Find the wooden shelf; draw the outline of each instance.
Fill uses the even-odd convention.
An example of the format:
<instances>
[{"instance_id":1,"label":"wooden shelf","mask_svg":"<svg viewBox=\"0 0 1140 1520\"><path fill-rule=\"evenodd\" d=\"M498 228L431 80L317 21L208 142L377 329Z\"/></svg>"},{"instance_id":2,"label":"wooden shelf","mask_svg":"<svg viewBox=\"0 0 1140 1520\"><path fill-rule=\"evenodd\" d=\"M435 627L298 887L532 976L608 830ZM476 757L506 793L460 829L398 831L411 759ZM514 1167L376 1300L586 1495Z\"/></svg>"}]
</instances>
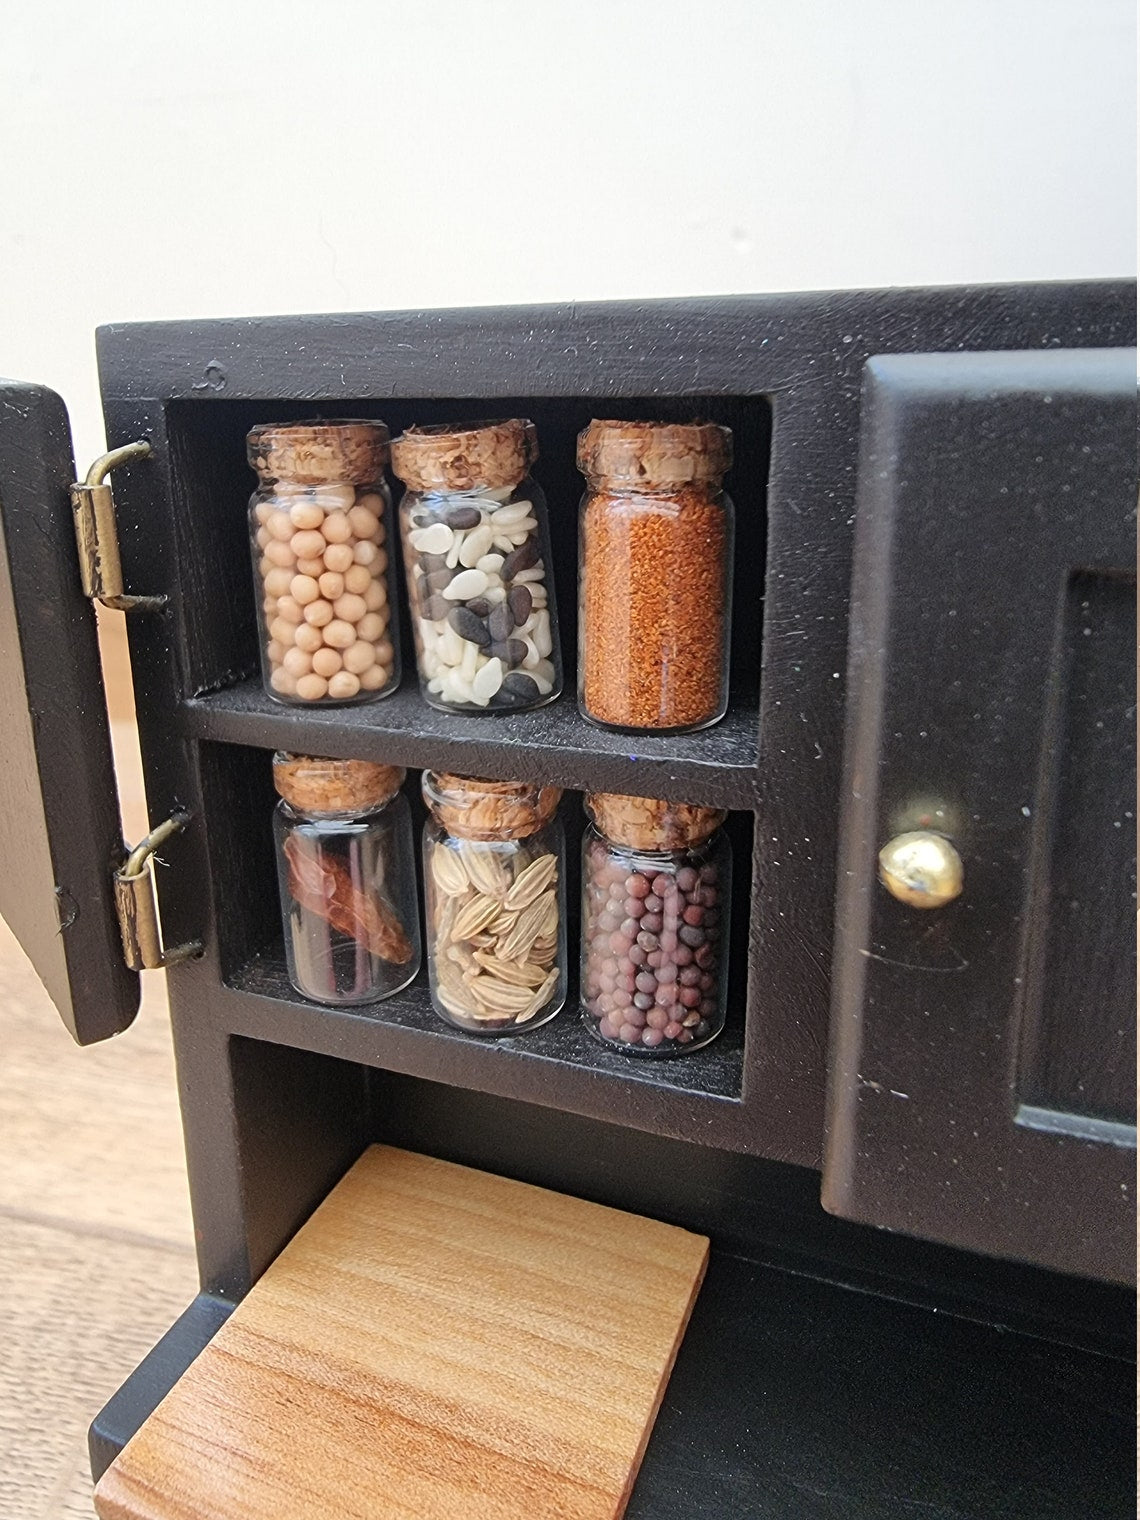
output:
<instances>
[{"instance_id":1,"label":"wooden shelf","mask_svg":"<svg viewBox=\"0 0 1140 1520\"><path fill-rule=\"evenodd\" d=\"M417 768L440 767L489 778L538 780L577 790L606 789L651 796L679 796L696 803L749 811L755 804L759 721L758 706L734 706L717 726L691 735L641 737L604 732L582 718L571 693L545 708L522 714L465 716L439 712L422 701L413 677L406 674L400 691L380 702L354 707L308 711L270 701L257 679L183 702L180 725L186 738L391 762Z\"/></svg>"},{"instance_id":2,"label":"wooden shelf","mask_svg":"<svg viewBox=\"0 0 1140 1520\"><path fill-rule=\"evenodd\" d=\"M694 1139L731 1149L747 1149L742 1130L743 1020L732 1018L718 1041L691 1056L659 1060L626 1056L605 1047L588 1034L578 1014L576 987L571 986L566 1006L552 1022L524 1035L499 1038L466 1034L446 1026L432 1008L423 971L408 989L383 1002L352 1009L334 1009L300 999L287 980L283 951L280 945L249 960L225 988L226 1027L230 1033L300 1048L346 1060L583 1115L678 1139Z\"/></svg>"},{"instance_id":3,"label":"wooden shelf","mask_svg":"<svg viewBox=\"0 0 1140 1520\"><path fill-rule=\"evenodd\" d=\"M462 1516L470 1520L532 1520L537 1515L613 1520L622 1513L706 1268L709 1242L703 1235L561 1193L385 1145L370 1146L281 1253L100 1481L94 1504L103 1520L183 1520L190 1516L273 1516L280 1520ZM625 1284L632 1273L644 1281L648 1303L631 1315L625 1292L566 1293L562 1283Z\"/></svg>"}]
</instances>

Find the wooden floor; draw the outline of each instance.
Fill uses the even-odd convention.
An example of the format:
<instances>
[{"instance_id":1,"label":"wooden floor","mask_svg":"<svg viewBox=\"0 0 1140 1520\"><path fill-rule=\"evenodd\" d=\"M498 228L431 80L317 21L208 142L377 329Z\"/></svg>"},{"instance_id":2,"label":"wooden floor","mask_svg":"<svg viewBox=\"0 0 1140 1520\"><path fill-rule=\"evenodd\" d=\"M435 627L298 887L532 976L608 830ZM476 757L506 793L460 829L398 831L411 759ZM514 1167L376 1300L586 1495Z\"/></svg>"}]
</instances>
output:
<instances>
[{"instance_id":1,"label":"wooden floor","mask_svg":"<svg viewBox=\"0 0 1140 1520\"><path fill-rule=\"evenodd\" d=\"M146 973L143 1009L132 1029L108 1044L82 1050L73 1044L18 946L0 921L0 1520L88 1520L93 1515L85 1429L102 1404L194 1295L197 1283L167 1012L160 973ZM130 761L129 703L120 686L112 691L117 746L126 749L124 817L128 837L146 831L136 770Z\"/></svg>"}]
</instances>

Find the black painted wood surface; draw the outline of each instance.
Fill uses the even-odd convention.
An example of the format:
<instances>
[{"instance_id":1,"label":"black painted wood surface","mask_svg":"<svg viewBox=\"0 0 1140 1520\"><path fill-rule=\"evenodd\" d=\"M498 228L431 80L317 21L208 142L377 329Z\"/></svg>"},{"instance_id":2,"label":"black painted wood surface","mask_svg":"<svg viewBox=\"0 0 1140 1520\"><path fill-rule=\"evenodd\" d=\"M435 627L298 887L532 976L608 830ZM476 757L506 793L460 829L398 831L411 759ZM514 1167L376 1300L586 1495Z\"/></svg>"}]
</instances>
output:
<instances>
[{"instance_id":1,"label":"black painted wood surface","mask_svg":"<svg viewBox=\"0 0 1140 1520\"><path fill-rule=\"evenodd\" d=\"M191 1303L138 1366L127 1381L112 1397L92 1422L88 1436L89 1457L93 1478L97 1482L129 1438L149 1416L229 1316L234 1306L229 1300L201 1293Z\"/></svg>"},{"instance_id":2,"label":"black painted wood surface","mask_svg":"<svg viewBox=\"0 0 1140 1520\"><path fill-rule=\"evenodd\" d=\"M849 1217L1095 1277L1135 1280L1135 353L1125 350L1051 352L874 358L868 367L849 677L852 709L844 814L825 1206ZM926 912L896 902L875 880L877 849L898 831L927 825L953 838L964 862L964 893L954 904Z\"/></svg>"},{"instance_id":3,"label":"black painted wood surface","mask_svg":"<svg viewBox=\"0 0 1140 1520\"><path fill-rule=\"evenodd\" d=\"M1126 1365L1083 1356L812 1281L775 1274L741 1259L713 1255L627 1510L628 1520L738 1520L898 1520L914 1516L968 1520L1067 1520L1076 1516L1123 1520L1133 1514L1134 1433L1128 1416L1131 1371Z\"/></svg>"},{"instance_id":4,"label":"black painted wood surface","mask_svg":"<svg viewBox=\"0 0 1140 1520\"><path fill-rule=\"evenodd\" d=\"M93 607L82 595L68 487L75 477L69 423L62 400L45 388L0 381L0 715L0 912L28 955L71 1034L81 1045L104 1039L128 1027L138 1009L139 979L124 963L114 907L111 874L121 860L121 832Z\"/></svg>"}]
</instances>

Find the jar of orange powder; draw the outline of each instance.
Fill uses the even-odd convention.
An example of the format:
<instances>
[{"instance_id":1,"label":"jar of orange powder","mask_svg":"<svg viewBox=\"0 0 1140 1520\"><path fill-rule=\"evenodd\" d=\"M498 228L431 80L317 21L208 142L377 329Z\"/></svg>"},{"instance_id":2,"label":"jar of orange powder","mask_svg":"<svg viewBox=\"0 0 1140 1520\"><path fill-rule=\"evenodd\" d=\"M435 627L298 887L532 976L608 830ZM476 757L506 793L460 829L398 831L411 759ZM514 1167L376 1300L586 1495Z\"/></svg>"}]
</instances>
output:
<instances>
[{"instance_id":1,"label":"jar of orange powder","mask_svg":"<svg viewBox=\"0 0 1140 1520\"><path fill-rule=\"evenodd\" d=\"M686 732L716 724L727 708L733 507L721 484L732 458L732 432L715 424L594 421L579 435L577 460L588 482L580 514L579 705L585 716L604 727L627 731Z\"/></svg>"}]
</instances>

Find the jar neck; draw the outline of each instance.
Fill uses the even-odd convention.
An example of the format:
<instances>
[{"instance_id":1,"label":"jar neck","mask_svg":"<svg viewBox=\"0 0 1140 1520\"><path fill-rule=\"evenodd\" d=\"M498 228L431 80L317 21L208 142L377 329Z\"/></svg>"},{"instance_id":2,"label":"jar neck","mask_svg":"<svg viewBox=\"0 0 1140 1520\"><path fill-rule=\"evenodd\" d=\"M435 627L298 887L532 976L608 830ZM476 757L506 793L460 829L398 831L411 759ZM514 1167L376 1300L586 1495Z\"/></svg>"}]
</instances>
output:
<instances>
[{"instance_id":1,"label":"jar neck","mask_svg":"<svg viewBox=\"0 0 1140 1520\"><path fill-rule=\"evenodd\" d=\"M383 492L386 486L383 476L356 479L345 476L317 481L297 479L287 475L271 475L258 472L258 491L281 491L293 494L307 494L319 498L322 491L350 487L357 491L370 491Z\"/></svg>"},{"instance_id":2,"label":"jar neck","mask_svg":"<svg viewBox=\"0 0 1140 1520\"><path fill-rule=\"evenodd\" d=\"M550 820L526 828L514 827L489 828L483 829L469 827L456 819L433 809L430 813L431 820L442 833L453 839L478 843L499 843L520 842L533 837L550 825Z\"/></svg>"},{"instance_id":3,"label":"jar neck","mask_svg":"<svg viewBox=\"0 0 1140 1520\"><path fill-rule=\"evenodd\" d=\"M616 496L634 495L655 498L675 499L682 496L690 500L717 501L723 497L723 483L719 480L685 480L679 481L636 479L622 476L586 475L587 490L592 494Z\"/></svg>"},{"instance_id":4,"label":"jar neck","mask_svg":"<svg viewBox=\"0 0 1140 1520\"><path fill-rule=\"evenodd\" d=\"M530 489L531 478L527 474L512 480L491 479L474 482L461 488L456 488L435 484L418 487L407 486L406 493L408 497L428 501L439 499L452 502L466 498L485 498L494 494L504 505L510 497Z\"/></svg>"},{"instance_id":5,"label":"jar neck","mask_svg":"<svg viewBox=\"0 0 1140 1520\"><path fill-rule=\"evenodd\" d=\"M719 828L692 839L651 844L632 843L625 839L610 836L595 823L589 823L587 830L588 834L602 843L608 850L637 858L669 863L687 855L704 855L713 847L722 834Z\"/></svg>"},{"instance_id":6,"label":"jar neck","mask_svg":"<svg viewBox=\"0 0 1140 1520\"><path fill-rule=\"evenodd\" d=\"M703 846L725 821L725 811L706 806L619 794L591 793L585 797L585 809L591 824L599 835L612 844L637 852L656 851L667 853L697 849Z\"/></svg>"},{"instance_id":7,"label":"jar neck","mask_svg":"<svg viewBox=\"0 0 1140 1520\"><path fill-rule=\"evenodd\" d=\"M356 808L349 810L330 810L304 809L296 806L283 799L279 799L278 810L287 821L294 822L343 824L372 821L391 806L395 799L394 795L367 808Z\"/></svg>"}]
</instances>

